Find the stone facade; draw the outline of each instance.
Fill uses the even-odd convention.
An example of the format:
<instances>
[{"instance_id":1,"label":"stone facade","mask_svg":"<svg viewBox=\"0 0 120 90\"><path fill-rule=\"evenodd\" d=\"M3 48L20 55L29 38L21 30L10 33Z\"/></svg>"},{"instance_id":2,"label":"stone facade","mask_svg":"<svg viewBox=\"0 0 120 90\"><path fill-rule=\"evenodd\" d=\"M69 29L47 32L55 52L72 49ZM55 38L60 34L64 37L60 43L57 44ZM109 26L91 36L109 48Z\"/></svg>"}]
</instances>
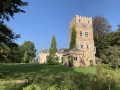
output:
<instances>
[{"instance_id":1,"label":"stone facade","mask_svg":"<svg viewBox=\"0 0 120 90\"><path fill-rule=\"evenodd\" d=\"M64 63L62 64L67 65L68 65L68 61L67 57L70 55L72 55L74 57L74 61L73 63L74 67L87 66L91 65L90 64L90 60L93 60L93 64L95 64L95 49L93 35L93 30L92 19L91 17L87 17L81 16L76 15L71 21L69 24L69 44L71 40L72 27L75 26L77 34L76 35L76 45L75 49L73 49L69 51L64 53L63 56L64 54L63 60L64 58ZM81 63L81 59L85 64L84 65Z\"/></svg>"},{"instance_id":2,"label":"stone facade","mask_svg":"<svg viewBox=\"0 0 120 90\"><path fill-rule=\"evenodd\" d=\"M49 49L44 49L43 47L43 50L39 53L37 55L38 62L42 64L45 63L47 63L47 57L49 54ZM62 55L63 51L64 50L58 50L56 54L59 58L59 63L63 62L62 61L63 53Z\"/></svg>"}]
</instances>

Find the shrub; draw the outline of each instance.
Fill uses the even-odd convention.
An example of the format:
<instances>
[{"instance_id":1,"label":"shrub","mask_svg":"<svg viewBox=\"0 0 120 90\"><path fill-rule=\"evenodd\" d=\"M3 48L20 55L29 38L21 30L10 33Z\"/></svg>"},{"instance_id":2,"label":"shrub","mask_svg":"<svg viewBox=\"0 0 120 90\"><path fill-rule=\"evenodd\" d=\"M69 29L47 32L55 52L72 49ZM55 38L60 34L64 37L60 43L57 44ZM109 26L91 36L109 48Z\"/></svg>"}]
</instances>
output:
<instances>
[{"instance_id":1,"label":"shrub","mask_svg":"<svg viewBox=\"0 0 120 90\"><path fill-rule=\"evenodd\" d=\"M41 90L40 86L39 86L36 84L32 84L24 88L22 89L24 90Z\"/></svg>"},{"instance_id":2,"label":"shrub","mask_svg":"<svg viewBox=\"0 0 120 90\"><path fill-rule=\"evenodd\" d=\"M90 66L93 66L93 60L90 60Z\"/></svg>"},{"instance_id":3,"label":"shrub","mask_svg":"<svg viewBox=\"0 0 120 90\"><path fill-rule=\"evenodd\" d=\"M68 56L68 59L69 67L72 67L73 65L73 56Z\"/></svg>"}]
</instances>

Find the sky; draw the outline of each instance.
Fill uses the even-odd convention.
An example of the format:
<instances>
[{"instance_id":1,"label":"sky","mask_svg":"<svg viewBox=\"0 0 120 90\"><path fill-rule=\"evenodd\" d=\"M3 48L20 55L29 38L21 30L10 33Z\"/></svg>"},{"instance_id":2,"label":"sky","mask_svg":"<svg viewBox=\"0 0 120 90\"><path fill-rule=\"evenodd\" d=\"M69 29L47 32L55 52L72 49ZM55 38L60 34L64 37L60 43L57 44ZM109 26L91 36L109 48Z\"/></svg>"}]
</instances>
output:
<instances>
[{"instance_id":1,"label":"sky","mask_svg":"<svg viewBox=\"0 0 120 90\"><path fill-rule=\"evenodd\" d=\"M58 49L65 48L69 48L69 23L75 15L85 16L90 17L94 17L100 15L104 17L108 20L110 25L112 26L112 30L114 30L114 32L117 28L117 25L120 24L120 0L24 0L22 1L26 1L30 4L28 6L21 8L27 12L25 13L15 14L14 17L14 19L10 19L10 21L9 22L5 22L16 34L20 34L22 36L16 41L19 45L23 44L24 41L30 41L34 43L37 50L37 53L41 51L43 48L48 49L49 49L51 44L52 36L55 35Z\"/></svg>"}]
</instances>

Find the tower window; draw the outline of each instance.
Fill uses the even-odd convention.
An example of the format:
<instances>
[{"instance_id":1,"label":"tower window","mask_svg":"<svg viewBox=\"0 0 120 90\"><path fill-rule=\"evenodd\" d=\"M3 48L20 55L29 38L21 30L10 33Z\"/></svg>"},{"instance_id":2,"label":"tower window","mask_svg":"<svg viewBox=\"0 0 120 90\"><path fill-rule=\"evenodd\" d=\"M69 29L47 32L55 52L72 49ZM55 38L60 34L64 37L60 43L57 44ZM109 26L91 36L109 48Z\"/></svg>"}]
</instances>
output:
<instances>
[{"instance_id":1,"label":"tower window","mask_svg":"<svg viewBox=\"0 0 120 90\"><path fill-rule=\"evenodd\" d=\"M87 46L87 50L89 48L88 44Z\"/></svg>"},{"instance_id":2,"label":"tower window","mask_svg":"<svg viewBox=\"0 0 120 90\"><path fill-rule=\"evenodd\" d=\"M74 60L77 61L77 57L74 57Z\"/></svg>"},{"instance_id":3,"label":"tower window","mask_svg":"<svg viewBox=\"0 0 120 90\"><path fill-rule=\"evenodd\" d=\"M80 20L79 18L79 22L80 24Z\"/></svg>"},{"instance_id":4,"label":"tower window","mask_svg":"<svg viewBox=\"0 0 120 90\"><path fill-rule=\"evenodd\" d=\"M85 37L88 37L88 32L85 32Z\"/></svg>"},{"instance_id":5,"label":"tower window","mask_svg":"<svg viewBox=\"0 0 120 90\"><path fill-rule=\"evenodd\" d=\"M82 37L82 31L80 31L80 37Z\"/></svg>"},{"instance_id":6,"label":"tower window","mask_svg":"<svg viewBox=\"0 0 120 90\"><path fill-rule=\"evenodd\" d=\"M86 58L86 61L88 61L88 58Z\"/></svg>"},{"instance_id":7,"label":"tower window","mask_svg":"<svg viewBox=\"0 0 120 90\"><path fill-rule=\"evenodd\" d=\"M83 25L83 29L84 28L87 26Z\"/></svg>"},{"instance_id":8,"label":"tower window","mask_svg":"<svg viewBox=\"0 0 120 90\"><path fill-rule=\"evenodd\" d=\"M83 48L83 45L81 45L81 48Z\"/></svg>"}]
</instances>

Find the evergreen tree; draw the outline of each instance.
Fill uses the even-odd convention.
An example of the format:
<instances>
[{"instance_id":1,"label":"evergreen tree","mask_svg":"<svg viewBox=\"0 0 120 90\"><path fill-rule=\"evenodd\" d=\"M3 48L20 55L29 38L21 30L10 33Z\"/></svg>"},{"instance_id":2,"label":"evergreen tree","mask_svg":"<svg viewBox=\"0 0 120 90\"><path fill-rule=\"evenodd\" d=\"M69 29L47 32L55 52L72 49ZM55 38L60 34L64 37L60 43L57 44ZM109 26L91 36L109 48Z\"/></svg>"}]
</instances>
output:
<instances>
[{"instance_id":1,"label":"evergreen tree","mask_svg":"<svg viewBox=\"0 0 120 90\"><path fill-rule=\"evenodd\" d=\"M56 55L57 49L56 44L56 40L54 35L52 38L51 46L49 50L50 52L48 57L47 55L47 63L52 64L58 64L58 59L59 59Z\"/></svg>"},{"instance_id":2,"label":"evergreen tree","mask_svg":"<svg viewBox=\"0 0 120 90\"><path fill-rule=\"evenodd\" d=\"M69 49L70 48L71 49L76 47L76 30L74 25L72 28L71 38L70 45Z\"/></svg>"}]
</instances>

